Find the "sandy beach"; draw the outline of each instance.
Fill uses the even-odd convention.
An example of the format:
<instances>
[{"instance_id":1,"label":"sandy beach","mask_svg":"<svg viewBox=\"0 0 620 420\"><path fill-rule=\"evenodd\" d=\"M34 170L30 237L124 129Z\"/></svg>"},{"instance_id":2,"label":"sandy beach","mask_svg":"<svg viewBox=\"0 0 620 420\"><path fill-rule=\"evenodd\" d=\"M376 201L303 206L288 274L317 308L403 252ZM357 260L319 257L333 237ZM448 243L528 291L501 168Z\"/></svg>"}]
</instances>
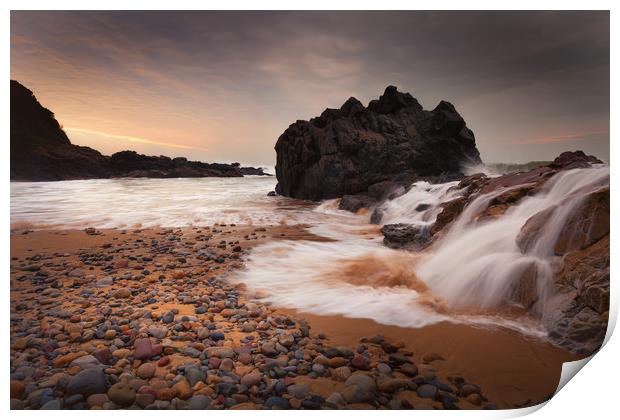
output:
<instances>
[{"instance_id":1,"label":"sandy beach","mask_svg":"<svg viewBox=\"0 0 620 420\"><path fill-rule=\"evenodd\" d=\"M424 364L428 360L433 360L430 364L439 376L446 379L450 377L461 376L481 386L488 398L501 408L510 408L530 406L548 399L555 391L558 384L563 362L575 360L579 357L541 340L526 337L516 332L505 329L486 329L446 322L420 328L404 328L380 324L368 319L355 319L338 316L320 316L292 311L282 310L283 313L291 314L306 320L315 330L325 332L329 344L353 346L359 343L361 337L369 338L379 334L394 342L401 341L407 350L413 353L412 359L419 364Z\"/></svg>"},{"instance_id":2,"label":"sandy beach","mask_svg":"<svg viewBox=\"0 0 620 420\"><path fill-rule=\"evenodd\" d=\"M65 394L64 404L79 408L301 408L512 408L536 404L549 398L558 384L562 361L575 359L571 354L542 341L530 339L511 331L442 323L418 329L382 325L370 320L314 315L258 303L244 292L244 286L227 283L226 278L241 268L249 250L257 244L283 239L323 240L300 226L257 227L253 226L217 225L205 228L125 230L13 230L11 237L11 360L12 367L11 394L13 408L38 408L60 404L54 395ZM97 369L108 374L114 383L98 383Z\"/></svg>"}]
</instances>

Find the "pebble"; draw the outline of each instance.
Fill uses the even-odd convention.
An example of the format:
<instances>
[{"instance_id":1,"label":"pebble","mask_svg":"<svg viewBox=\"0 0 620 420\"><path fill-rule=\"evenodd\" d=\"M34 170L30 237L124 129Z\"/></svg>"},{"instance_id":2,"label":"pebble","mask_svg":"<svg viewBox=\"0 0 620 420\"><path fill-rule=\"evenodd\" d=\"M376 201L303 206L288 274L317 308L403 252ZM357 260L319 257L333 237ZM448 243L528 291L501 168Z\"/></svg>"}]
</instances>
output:
<instances>
[{"instance_id":1,"label":"pebble","mask_svg":"<svg viewBox=\"0 0 620 420\"><path fill-rule=\"evenodd\" d=\"M332 372L332 378L337 381L343 382L347 380L351 375L351 369L346 366L345 366L334 369Z\"/></svg>"},{"instance_id":2,"label":"pebble","mask_svg":"<svg viewBox=\"0 0 620 420\"><path fill-rule=\"evenodd\" d=\"M290 408L290 404L289 404L288 400L285 399L280 397L274 396L270 396L265 402L265 408L270 409L284 409L286 410Z\"/></svg>"},{"instance_id":3,"label":"pebble","mask_svg":"<svg viewBox=\"0 0 620 420\"><path fill-rule=\"evenodd\" d=\"M60 410L62 407L62 401L58 399L54 399L45 403L40 409L43 410Z\"/></svg>"},{"instance_id":4,"label":"pebble","mask_svg":"<svg viewBox=\"0 0 620 420\"><path fill-rule=\"evenodd\" d=\"M190 385L190 386L194 387L198 382L202 381L206 378L206 374L201 370L198 368L194 366L185 369L185 376Z\"/></svg>"},{"instance_id":5,"label":"pebble","mask_svg":"<svg viewBox=\"0 0 620 420\"><path fill-rule=\"evenodd\" d=\"M193 395L188 401L190 408L194 410L202 410L207 409L209 408L211 403L211 399L208 397L204 395Z\"/></svg>"},{"instance_id":6,"label":"pebble","mask_svg":"<svg viewBox=\"0 0 620 420\"><path fill-rule=\"evenodd\" d=\"M473 394L469 394L466 398L469 402L475 405L481 405L482 401L482 399L480 395L476 393L471 393Z\"/></svg>"},{"instance_id":7,"label":"pebble","mask_svg":"<svg viewBox=\"0 0 620 420\"><path fill-rule=\"evenodd\" d=\"M160 354L163 348L159 345L153 345L149 338L140 338L135 340L134 346L135 346L134 354L134 358L141 360L150 359L155 356Z\"/></svg>"},{"instance_id":8,"label":"pebble","mask_svg":"<svg viewBox=\"0 0 620 420\"><path fill-rule=\"evenodd\" d=\"M360 354L356 354L353 358L350 363L352 367L353 367L360 370L368 370L370 367L370 360L366 357Z\"/></svg>"},{"instance_id":9,"label":"pebble","mask_svg":"<svg viewBox=\"0 0 620 420\"><path fill-rule=\"evenodd\" d=\"M113 357L112 353L108 347L107 347L99 349L92 354L100 363L107 365L111 364L112 357Z\"/></svg>"},{"instance_id":10,"label":"pebble","mask_svg":"<svg viewBox=\"0 0 620 420\"><path fill-rule=\"evenodd\" d=\"M225 250L243 251L246 247L231 241L223 241L224 248L217 248L222 229L218 227L201 229L190 239L179 229L155 230L155 239L142 239L134 230L107 236L105 246L52 256L43 252L35 259L37 268L24 279L12 282L25 289L27 297L18 302L11 301L11 408L78 409L223 409L413 408L424 407L419 395L426 395L427 407L458 408L461 401L482 407L492 407L478 387L462 379L453 381L454 389L439 381L434 362L442 359L433 353L425 354L417 367L401 344L390 343L379 335L350 348L328 346L323 333L315 334L305 321L282 315L260 302L249 302L240 287L223 281L240 257ZM80 269L67 257L79 258ZM18 268L15 272L22 277L25 271Z\"/></svg>"},{"instance_id":11,"label":"pebble","mask_svg":"<svg viewBox=\"0 0 620 420\"><path fill-rule=\"evenodd\" d=\"M174 392L176 397L184 400L192 396L192 390L188 381L184 379L180 380L180 381L173 385L172 389Z\"/></svg>"},{"instance_id":12,"label":"pebble","mask_svg":"<svg viewBox=\"0 0 620 420\"><path fill-rule=\"evenodd\" d=\"M109 400L122 407L126 407L132 405L136 398L136 392L132 386L126 383L120 382L115 384L108 390L107 395Z\"/></svg>"},{"instance_id":13,"label":"pebble","mask_svg":"<svg viewBox=\"0 0 620 420\"><path fill-rule=\"evenodd\" d=\"M417 392L418 396L422 398L426 398L435 399L437 395L438 391L437 387L433 385L427 384L422 384L424 385L420 385L417 389Z\"/></svg>"},{"instance_id":14,"label":"pebble","mask_svg":"<svg viewBox=\"0 0 620 420\"><path fill-rule=\"evenodd\" d=\"M246 386L249 387L259 384L261 380L261 375L257 372L252 372L243 376L240 381L241 384Z\"/></svg>"},{"instance_id":15,"label":"pebble","mask_svg":"<svg viewBox=\"0 0 620 420\"><path fill-rule=\"evenodd\" d=\"M157 327L153 326L148 329L148 334L156 338L161 339L165 337L168 333L168 332L167 328L163 327Z\"/></svg>"},{"instance_id":16,"label":"pebble","mask_svg":"<svg viewBox=\"0 0 620 420\"><path fill-rule=\"evenodd\" d=\"M108 394L104 394L100 393L101 394L93 394L89 396L88 397L86 401L87 405L89 408L98 407L102 407L104 403L105 403L110 400L109 399L107 395Z\"/></svg>"},{"instance_id":17,"label":"pebble","mask_svg":"<svg viewBox=\"0 0 620 420\"><path fill-rule=\"evenodd\" d=\"M110 340L116 337L117 333L115 330L107 330L104 335L104 337L106 340Z\"/></svg>"},{"instance_id":18,"label":"pebble","mask_svg":"<svg viewBox=\"0 0 620 420\"><path fill-rule=\"evenodd\" d=\"M117 299L120 298L122 299L127 298L131 296L131 293L129 289L125 288L121 288L114 291L112 296Z\"/></svg>"},{"instance_id":19,"label":"pebble","mask_svg":"<svg viewBox=\"0 0 620 420\"><path fill-rule=\"evenodd\" d=\"M378 363L377 365L377 369L380 373L384 374L389 375L392 371L391 367L387 364L383 363Z\"/></svg>"},{"instance_id":20,"label":"pebble","mask_svg":"<svg viewBox=\"0 0 620 420\"><path fill-rule=\"evenodd\" d=\"M148 379L152 378L155 374L156 368L155 364L151 363L142 363L138 368L136 373L138 377L142 378L143 379Z\"/></svg>"},{"instance_id":21,"label":"pebble","mask_svg":"<svg viewBox=\"0 0 620 420\"><path fill-rule=\"evenodd\" d=\"M360 403L370 401L374 399L374 395L376 388L376 384L372 378L362 373L357 373L350 376L345 382L345 387L342 391L342 395L345 400L350 403Z\"/></svg>"},{"instance_id":22,"label":"pebble","mask_svg":"<svg viewBox=\"0 0 620 420\"><path fill-rule=\"evenodd\" d=\"M339 407L345 404L346 402L343 397L341 393L337 392L333 392L326 400L327 402L332 404L337 407Z\"/></svg>"},{"instance_id":23,"label":"pebble","mask_svg":"<svg viewBox=\"0 0 620 420\"><path fill-rule=\"evenodd\" d=\"M25 387L24 383L19 381L11 380L10 383L10 396L11 398L20 399L24 393Z\"/></svg>"},{"instance_id":24,"label":"pebble","mask_svg":"<svg viewBox=\"0 0 620 420\"><path fill-rule=\"evenodd\" d=\"M471 394L476 393L480 393L480 389L478 386L471 384L464 384L460 389L459 393L461 396L466 397Z\"/></svg>"},{"instance_id":25,"label":"pebble","mask_svg":"<svg viewBox=\"0 0 620 420\"><path fill-rule=\"evenodd\" d=\"M243 364L246 365L248 365L252 363L253 358L251 354L247 353L243 353L238 356L238 361Z\"/></svg>"},{"instance_id":26,"label":"pebble","mask_svg":"<svg viewBox=\"0 0 620 420\"><path fill-rule=\"evenodd\" d=\"M145 408L151 404L155 401L155 396L149 393L142 393L136 395L135 402L139 407L144 408Z\"/></svg>"},{"instance_id":27,"label":"pebble","mask_svg":"<svg viewBox=\"0 0 620 420\"><path fill-rule=\"evenodd\" d=\"M308 384L302 384L298 385L294 384L295 385L291 385L287 388L287 392L292 395L296 398L300 400L301 400L305 399L308 395L309 391L309 387Z\"/></svg>"},{"instance_id":28,"label":"pebble","mask_svg":"<svg viewBox=\"0 0 620 420\"><path fill-rule=\"evenodd\" d=\"M87 396L94 394L106 393L107 389L105 373L99 368L89 368L78 373L69 380L66 391L67 395L80 394Z\"/></svg>"},{"instance_id":29,"label":"pebble","mask_svg":"<svg viewBox=\"0 0 620 420\"><path fill-rule=\"evenodd\" d=\"M279 336L278 341L282 346L287 347L287 348L292 346L295 342L295 341L294 337L290 334L284 334Z\"/></svg>"}]
</instances>

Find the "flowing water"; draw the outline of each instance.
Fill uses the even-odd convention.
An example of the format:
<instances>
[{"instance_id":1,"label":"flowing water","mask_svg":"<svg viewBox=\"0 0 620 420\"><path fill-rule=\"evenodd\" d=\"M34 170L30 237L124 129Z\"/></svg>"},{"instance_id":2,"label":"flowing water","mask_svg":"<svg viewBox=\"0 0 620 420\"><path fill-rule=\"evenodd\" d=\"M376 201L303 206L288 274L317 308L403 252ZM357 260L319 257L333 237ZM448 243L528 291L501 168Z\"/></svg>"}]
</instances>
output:
<instances>
[{"instance_id":1,"label":"flowing water","mask_svg":"<svg viewBox=\"0 0 620 420\"><path fill-rule=\"evenodd\" d=\"M369 214L353 214L338 210L336 199L317 204L266 195L274 188L276 180L272 177L168 179L126 179L69 181L38 183L11 183L11 223L13 228L108 228L201 226L222 223L265 225L282 224L306 224L312 233L330 239L326 241L284 240L265 243L252 249L246 269L230 280L245 283L249 289L267 293L266 299L275 305L317 314L367 318L389 325L419 327L443 321L512 328L530 335L545 336L539 320L552 285L553 244L564 222L586 194L609 184L609 166L565 171L551 178L536 196L526 197L497 219L483 221L475 218L500 191L479 197L471 203L438 242L424 252L413 253L384 247L378 226L369 224ZM441 210L440 205L461 195L454 182L434 185L419 181L407 193L382 205L383 223L407 223L430 227ZM533 315L506 309L504 304L514 282L533 264L540 298ZM525 255L519 249L515 241L524 223L533 215L547 209L554 212L539 238Z\"/></svg>"},{"instance_id":2,"label":"flowing water","mask_svg":"<svg viewBox=\"0 0 620 420\"><path fill-rule=\"evenodd\" d=\"M11 222L13 227L32 226L39 228L82 228L90 226L101 228L178 227L219 223L278 224L285 220L302 222L306 219L313 220L310 204L278 197L268 197L267 193L275 188L275 177L252 176L240 178L124 179L83 180L50 182L11 182Z\"/></svg>"}]
</instances>

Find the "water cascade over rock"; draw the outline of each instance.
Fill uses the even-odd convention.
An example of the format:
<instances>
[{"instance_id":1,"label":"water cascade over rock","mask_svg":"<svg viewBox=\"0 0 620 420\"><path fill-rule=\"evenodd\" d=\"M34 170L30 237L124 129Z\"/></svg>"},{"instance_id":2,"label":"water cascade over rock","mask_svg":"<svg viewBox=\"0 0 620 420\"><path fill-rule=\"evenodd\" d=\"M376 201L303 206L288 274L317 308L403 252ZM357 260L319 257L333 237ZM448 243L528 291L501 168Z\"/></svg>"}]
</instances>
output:
<instances>
[{"instance_id":1,"label":"water cascade over rock","mask_svg":"<svg viewBox=\"0 0 620 420\"><path fill-rule=\"evenodd\" d=\"M258 247L241 280L251 288L270 291L269 300L277 304L322 314L336 314L373 319L380 323L418 327L442 321L500 325L545 338L575 353L590 354L602 344L607 324L609 299L609 166L581 152L562 153L553 163L528 171L493 177L477 174L452 182L437 184L421 181L409 185L404 193L377 206L372 214L353 214L336 210L337 201L327 201L314 210L339 217L312 227L311 232L331 240L327 242L287 241ZM368 225L371 218L381 221L383 227Z\"/></svg>"}]
</instances>

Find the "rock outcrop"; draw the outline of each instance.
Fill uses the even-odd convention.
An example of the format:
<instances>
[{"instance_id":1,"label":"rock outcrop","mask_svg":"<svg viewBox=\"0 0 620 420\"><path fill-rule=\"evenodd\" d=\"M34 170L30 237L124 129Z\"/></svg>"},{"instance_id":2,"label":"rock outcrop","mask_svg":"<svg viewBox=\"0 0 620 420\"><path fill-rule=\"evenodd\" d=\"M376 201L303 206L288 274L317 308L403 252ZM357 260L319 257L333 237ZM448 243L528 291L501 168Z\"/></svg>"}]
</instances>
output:
<instances>
[{"instance_id":1,"label":"rock outcrop","mask_svg":"<svg viewBox=\"0 0 620 420\"><path fill-rule=\"evenodd\" d=\"M563 256L561 268L555 275L555 284L556 292L551 302L551 307L546 313L543 322L553 342L578 354L589 355L599 349L603 342L606 333L609 315L610 283L610 247L609 234L605 237L584 249L571 252Z\"/></svg>"},{"instance_id":2,"label":"rock outcrop","mask_svg":"<svg viewBox=\"0 0 620 420\"><path fill-rule=\"evenodd\" d=\"M551 296L546 299L541 318L552 342L575 353L586 355L591 354L601 346L607 329L610 283L609 269L610 265L610 188L603 186L580 198L573 207L551 243L553 266L553 282ZM492 193L501 189L502 193L489 200L487 207L480 210L474 218L479 221L500 217L511 207L519 203L523 198L537 193L552 176L564 170L589 167L602 161L578 151L563 153L551 163L525 172L510 173L496 178L489 178L481 174L466 177L455 187L463 192L462 196L443 204L443 208L431 229L432 239L440 237L459 216L470 203L482 194ZM550 207L535 214L526 221L516 239L517 248L525 255L533 252L536 242L550 234L545 229L555 216L557 205ZM532 264L523 270L521 277L513 284L508 303L517 304L526 310L538 313L534 308L541 297L537 277L536 265ZM405 235L403 229L383 228L386 244L406 248L415 247L418 243L413 235ZM583 192L576 192L576 197L580 197ZM569 196L566 200L576 198Z\"/></svg>"},{"instance_id":3,"label":"rock outcrop","mask_svg":"<svg viewBox=\"0 0 620 420\"><path fill-rule=\"evenodd\" d=\"M276 190L279 194L299 199L318 200L360 194L368 195L369 187L389 180L401 185L410 185L413 181L424 177L444 180L461 178L463 165L480 163L479 153L476 147L474 135L452 104L443 101L432 111L424 110L417 100L409 94L399 92L395 86L389 86L378 100L372 100L366 108L355 98L348 99L340 109L326 109L320 116L307 121L298 121L290 126L279 138L275 147L277 154L276 175L278 179Z\"/></svg>"},{"instance_id":4,"label":"rock outcrop","mask_svg":"<svg viewBox=\"0 0 620 420\"><path fill-rule=\"evenodd\" d=\"M544 313L543 322L554 342L579 354L590 354L599 348L602 343L607 327L610 292L610 244L609 240L610 224L610 188L606 187L593 192L586 196L573 211L561 228L553 245L553 251L559 260L558 267L554 277L554 286L555 292L548 309ZM528 252L537 239L546 234L542 228L554 215L555 208L550 208L534 215L526 222L517 238L517 244L522 252Z\"/></svg>"},{"instance_id":5,"label":"rock outcrop","mask_svg":"<svg viewBox=\"0 0 620 420\"><path fill-rule=\"evenodd\" d=\"M540 189L551 177L564 170L589 167L594 164L599 164L603 162L593 156L587 155L583 151L563 152L550 164L538 167L525 172L516 172L505 174L499 177L491 178L483 174L476 174L463 178L454 189L462 190L464 195L442 205L443 209L439 214L431 230L434 235L441 232L447 226L458 217L467 205L480 195L491 193L500 189L506 189L506 191L492 199L486 208L482 210L476 217L481 218L499 217L512 205L516 204L523 198L537 193Z\"/></svg>"},{"instance_id":6,"label":"rock outcrop","mask_svg":"<svg viewBox=\"0 0 620 420\"><path fill-rule=\"evenodd\" d=\"M42 106L31 91L16 81L11 80L10 155L11 162L10 173L11 180L34 181L122 177L151 177L155 178L200 177L240 177L246 175L267 175L259 168L245 168L237 164L224 164L190 161L182 157L172 159L164 156L147 156L131 151L125 151L106 156L91 148L73 145L51 111Z\"/></svg>"},{"instance_id":7,"label":"rock outcrop","mask_svg":"<svg viewBox=\"0 0 620 420\"><path fill-rule=\"evenodd\" d=\"M16 81L11 80L10 92L11 96L10 129L10 173L11 179L40 181L49 180L104 177L106 172L105 166L106 158L94 149L72 145L51 111L41 105L31 91Z\"/></svg>"}]
</instances>

